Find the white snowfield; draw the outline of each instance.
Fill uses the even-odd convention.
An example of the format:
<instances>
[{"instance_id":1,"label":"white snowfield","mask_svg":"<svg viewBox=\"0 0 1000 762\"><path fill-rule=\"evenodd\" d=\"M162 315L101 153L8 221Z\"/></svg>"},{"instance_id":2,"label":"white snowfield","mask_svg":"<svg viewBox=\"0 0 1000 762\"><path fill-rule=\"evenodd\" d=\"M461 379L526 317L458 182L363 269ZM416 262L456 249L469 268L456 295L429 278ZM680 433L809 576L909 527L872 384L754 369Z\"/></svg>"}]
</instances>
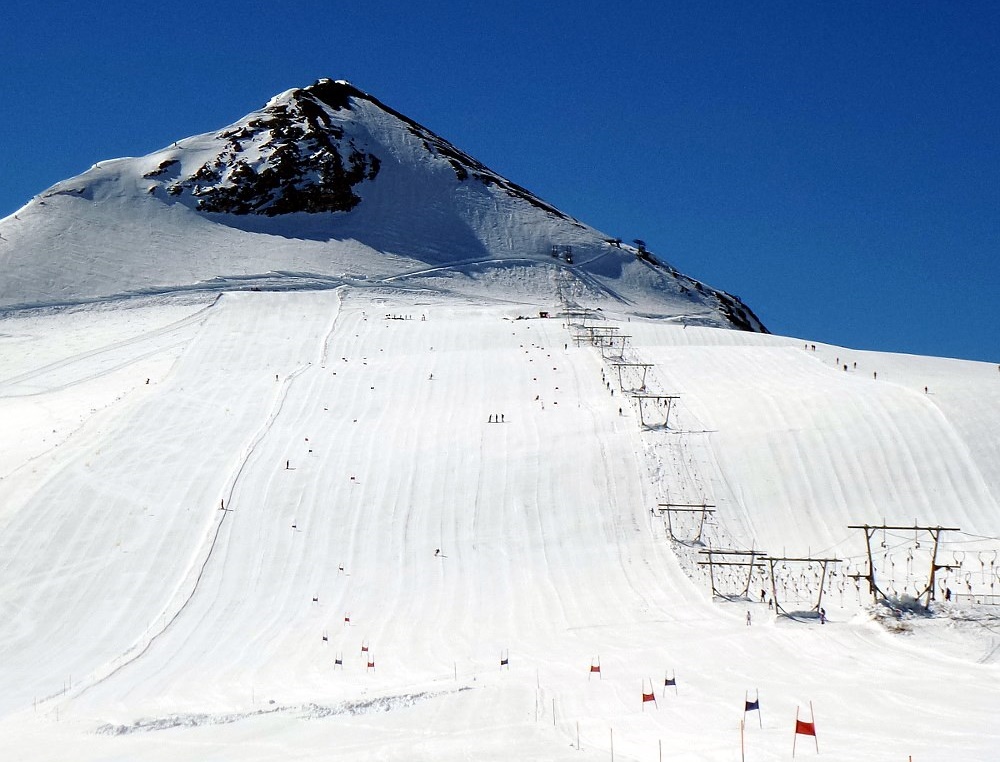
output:
<instances>
[{"instance_id":1,"label":"white snowfield","mask_svg":"<svg viewBox=\"0 0 1000 762\"><path fill-rule=\"evenodd\" d=\"M665 428L662 401L639 402L625 394L640 371L592 345L558 304L406 291L383 288L165 296L73 309L12 313L0 320L0 758L7 760L577 760L740 760L742 718L746 760L784 760L817 756L813 737L794 734L796 716L815 719L819 752L824 760L996 760L1000 751L1000 622L988 597L1000 581L1000 373L995 365L855 351L779 337L675 324L607 313L599 323L629 335L623 361L647 364L646 393L676 396ZM939 571L937 617L874 620L866 585L847 576L866 569L864 534L848 524L915 524L960 528L942 534L938 562L959 568ZM779 617L758 597L771 583L755 573L748 601L713 600L699 550L710 544L779 556L839 558L824 586L825 625L812 616ZM873 540L880 584L913 596L929 573L929 534L880 531ZM701 545L671 543L658 503L714 505ZM786 570L775 589L787 610L805 611L817 604L816 564ZM670 524L679 539L692 540L700 519L692 512ZM740 588L746 569L719 566L717 585ZM761 707L743 715L747 695Z\"/></svg>"}]
</instances>

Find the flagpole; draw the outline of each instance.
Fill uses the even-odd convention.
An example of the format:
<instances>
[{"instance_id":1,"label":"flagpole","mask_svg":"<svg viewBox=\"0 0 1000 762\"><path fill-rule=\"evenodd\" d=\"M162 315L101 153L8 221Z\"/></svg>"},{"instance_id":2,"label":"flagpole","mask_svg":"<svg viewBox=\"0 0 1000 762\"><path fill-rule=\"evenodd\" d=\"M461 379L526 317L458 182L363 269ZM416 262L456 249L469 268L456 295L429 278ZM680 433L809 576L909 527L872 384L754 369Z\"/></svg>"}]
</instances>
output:
<instances>
[{"instance_id":1,"label":"flagpole","mask_svg":"<svg viewBox=\"0 0 1000 762\"><path fill-rule=\"evenodd\" d=\"M741 761L745 762L745 756L744 733L744 720L740 720L740 731L741 753Z\"/></svg>"},{"instance_id":2,"label":"flagpole","mask_svg":"<svg viewBox=\"0 0 1000 762\"><path fill-rule=\"evenodd\" d=\"M796 714L796 718L795 731L793 737L793 760L795 757L795 751L798 732L798 725L799 709L797 706Z\"/></svg>"},{"instance_id":3,"label":"flagpole","mask_svg":"<svg viewBox=\"0 0 1000 762\"><path fill-rule=\"evenodd\" d=\"M813 735L815 743L816 749L818 755L818 735L815 729L815 719L814 715L812 702L810 700L810 706L811 718L813 726Z\"/></svg>"}]
</instances>

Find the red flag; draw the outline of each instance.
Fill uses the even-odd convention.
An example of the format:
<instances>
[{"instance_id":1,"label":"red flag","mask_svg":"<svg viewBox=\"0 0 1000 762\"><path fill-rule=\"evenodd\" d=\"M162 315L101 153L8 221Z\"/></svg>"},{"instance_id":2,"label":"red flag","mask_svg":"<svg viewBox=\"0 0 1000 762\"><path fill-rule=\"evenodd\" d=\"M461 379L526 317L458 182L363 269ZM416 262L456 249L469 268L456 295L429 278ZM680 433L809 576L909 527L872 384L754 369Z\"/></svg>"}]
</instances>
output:
<instances>
[{"instance_id":1,"label":"red flag","mask_svg":"<svg viewBox=\"0 0 1000 762\"><path fill-rule=\"evenodd\" d=\"M592 674L597 673L601 679L603 679L603 675L601 673L601 669L599 657L596 660L592 659L589 671L588 678L588 682L591 678Z\"/></svg>"},{"instance_id":2,"label":"red flag","mask_svg":"<svg viewBox=\"0 0 1000 762\"><path fill-rule=\"evenodd\" d=\"M815 717L812 706L812 702L810 702L810 710L811 720L807 722L799 719L799 712L797 706L795 732L793 735L793 759L795 756L795 742L799 734L803 735L812 736L816 745L816 750L818 754L818 739L815 724Z\"/></svg>"},{"instance_id":3,"label":"red flag","mask_svg":"<svg viewBox=\"0 0 1000 762\"><path fill-rule=\"evenodd\" d=\"M796 724L795 733L805 735L816 736L815 723L813 722L808 722L800 720L796 720Z\"/></svg>"},{"instance_id":4,"label":"red flag","mask_svg":"<svg viewBox=\"0 0 1000 762\"><path fill-rule=\"evenodd\" d=\"M647 702L651 701L655 702L655 693L650 693L648 694L644 692L642 695L642 701Z\"/></svg>"}]
</instances>

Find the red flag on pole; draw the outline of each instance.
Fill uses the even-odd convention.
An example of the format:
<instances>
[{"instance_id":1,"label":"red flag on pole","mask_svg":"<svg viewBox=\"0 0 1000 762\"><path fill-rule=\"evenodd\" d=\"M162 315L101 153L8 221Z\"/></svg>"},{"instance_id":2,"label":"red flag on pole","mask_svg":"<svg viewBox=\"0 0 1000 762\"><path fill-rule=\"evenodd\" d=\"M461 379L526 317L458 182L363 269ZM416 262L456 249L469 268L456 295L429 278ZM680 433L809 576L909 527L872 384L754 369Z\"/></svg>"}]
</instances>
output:
<instances>
[{"instance_id":1,"label":"red flag on pole","mask_svg":"<svg viewBox=\"0 0 1000 762\"><path fill-rule=\"evenodd\" d=\"M644 680L641 688L642 696L642 705L643 711L645 703L652 701L658 709L658 705L656 701L654 685L652 679L649 680L650 685L650 689L648 693L646 692Z\"/></svg>"},{"instance_id":2,"label":"red flag on pole","mask_svg":"<svg viewBox=\"0 0 1000 762\"><path fill-rule=\"evenodd\" d=\"M795 733L803 735L816 736L815 723L813 722L808 722L800 720L796 720L796 726Z\"/></svg>"},{"instance_id":3,"label":"red flag on pole","mask_svg":"<svg viewBox=\"0 0 1000 762\"><path fill-rule=\"evenodd\" d=\"M597 656L596 660L592 659L588 676L588 682L593 673L597 673L602 680L603 678L601 671L600 660Z\"/></svg>"},{"instance_id":4,"label":"red flag on pole","mask_svg":"<svg viewBox=\"0 0 1000 762\"><path fill-rule=\"evenodd\" d=\"M813 736L818 754L818 739L815 724L815 719L812 704L810 701L810 710L811 720L807 722L799 719L799 710L797 706L795 732L793 735L793 759L795 754L797 735L802 735Z\"/></svg>"}]
</instances>

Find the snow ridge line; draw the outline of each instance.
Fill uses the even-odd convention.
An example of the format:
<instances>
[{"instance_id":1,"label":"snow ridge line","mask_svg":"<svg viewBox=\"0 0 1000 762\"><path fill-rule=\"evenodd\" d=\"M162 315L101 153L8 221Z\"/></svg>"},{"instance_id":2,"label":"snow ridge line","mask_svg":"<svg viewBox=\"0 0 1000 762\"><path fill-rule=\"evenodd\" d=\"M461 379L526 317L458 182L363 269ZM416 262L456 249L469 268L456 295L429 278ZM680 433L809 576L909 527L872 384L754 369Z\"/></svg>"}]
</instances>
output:
<instances>
[{"instance_id":1,"label":"snow ridge line","mask_svg":"<svg viewBox=\"0 0 1000 762\"><path fill-rule=\"evenodd\" d=\"M80 697L90 689L106 681L143 656L180 616L192 600L198 590L206 569L213 556L222 529L228 516L233 510L226 507L217 523L206 553L194 579L190 590L174 613L162 626L159 630L150 636L143 647L135 654L103 676L83 686L76 692L74 697ZM293 381L300 375L312 367L312 363L306 363L293 371L288 375L276 393L276 398L271 411L245 450L245 454L230 481L228 491L224 490L227 502L231 504L234 491L249 461L259 444L270 431L275 421L280 414L286 401ZM325 347L336 324L335 316L320 346Z\"/></svg>"},{"instance_id":2,"label":"snow ridge line","mask_svg":"<svg viewBox=\"0 0 1000 762\"><path fill-rule=\"evenodd\" d=\"M214 280L187 285L161 286L103 295L63 300L52 300L18 303L0 306L0 319L16 316L20 313L25 312L54 310L58 311L94 305L104 305L163 296L182 295L190 295L216 291L216 299L209 307L214 305L227 289Z\"/></svg>"},{"instance_id":3,"label":"snow ridge line","mask_svg":"<svg viewBox=\"0 0 1000 762\"><path fill-rule=\"evenodd\" d=\"M154 347L145 352L130 356L126 360L87 376L77 378L60 385L23 393L0 394L0 399L19 399L42 396L48 394L64 391L77 385L86 383L134 365L140 362L186 345L187 339L181 338L170 343ZM26 376L38 376L36 372ZM0 388L8 384L0 382ZM47 368L39 372L55 369Z\"/></svg>"},{"instance_id":4,"label":"snow ridge line","mask_svg":"<svg viewBox=\"0 0 1000 762\"><path fill-rule=\"evenodd\" d=\"M539 255L535 257L524 256L506 257L480 257L454 261L452 262L414 270L383 277L372 281L378 283L387 283L397 280L420 276L436 272L456 269L472 265L492 265L505 266L513 264L542 265L551 265L551 258L543 255ZM610 250L600 252L589 258L578 261L574 270L583 265L587 265L609 256ZM558 265L562 270L569 269L564 266ZM600 290L607 290L600 287L596 287Z\"/></svg>"},{"instance_id":5,"label":"snow ridge line","mask_svg":"<svg viewBox=\"0 0 1000 762\"><path fill-rule=\"evenodd\" d=\"M81 383L85 383L128 367L141 361L164 353L187 344L187 340L179 340L173 343L153 349L131 360L123 362L99 373L75 380L59 386L23 394L0 395L0 399L20 399L41 396L52 393L63 391ZM69 441L90 423L94 416L111 408L135 390L124 392L113 401L101 408L92 412L91 417L83 421L75 428L60 442L56 443L47 449L27 459L5 474L0 474L0 482L20 472L35 462L52 454L53 450ZM0 383L0 389L4 384Z\"/></svg>"},{"instance_id":6,"label":"snow ridge line","mask_svg":"<svg viewBox=\"0 0 1000 762\"><path fill-rule=\"evenodd\" d=\"M179 727L197 727L228 724L262 716L277 714L296 714L302 719L321 719L333 716L353 716L384 713L412 706L419 702L433 699L456 692L471 690L468 686L453 691L413 693L344 702L331 706L312 703L294 706L279 706L247 712L216 714L201 713L169 715L165 717L140 719L130 724L106 724L98 727L95 732L100 735L118 736L171 729Z\"/></svg>"},{"instance_id":7,"label":"snow ridge line","mask_svg":"<svg viewBox=\"0 0 1000 762\"><path fill-rule=\"evenodd\" d=\"M344 296L347 292L347 286L342 285L334 289L338 299L337 308L331 320L320 346L318 356L318 363L324 367L328 360L330 350L329 343L341 315Z\"/></svg>"},{"instance_id":8,"label":"snow ridge line","mask_svg":"<svg viewBox=\"0 0 1000 762\"><path fill-rule=\"evenodd\" d=\"M171 323L124 340L83 352L0 381L0 388L11 386L71 365L75 363L139 344L149 342L204 320L207 314L217 303L221 293L212 302L193 313ZM125 367L140 360L175 347L179 342L163 346L158 346L139 356L130 355L128 360L113 367L112 371ZM76 383L92 379L97 376L90 376L54 389L60 390ZM16 394L2 395L6 397L14 397L33 396L50 390L20 395Z\"/></svg>"}]
</instances>

